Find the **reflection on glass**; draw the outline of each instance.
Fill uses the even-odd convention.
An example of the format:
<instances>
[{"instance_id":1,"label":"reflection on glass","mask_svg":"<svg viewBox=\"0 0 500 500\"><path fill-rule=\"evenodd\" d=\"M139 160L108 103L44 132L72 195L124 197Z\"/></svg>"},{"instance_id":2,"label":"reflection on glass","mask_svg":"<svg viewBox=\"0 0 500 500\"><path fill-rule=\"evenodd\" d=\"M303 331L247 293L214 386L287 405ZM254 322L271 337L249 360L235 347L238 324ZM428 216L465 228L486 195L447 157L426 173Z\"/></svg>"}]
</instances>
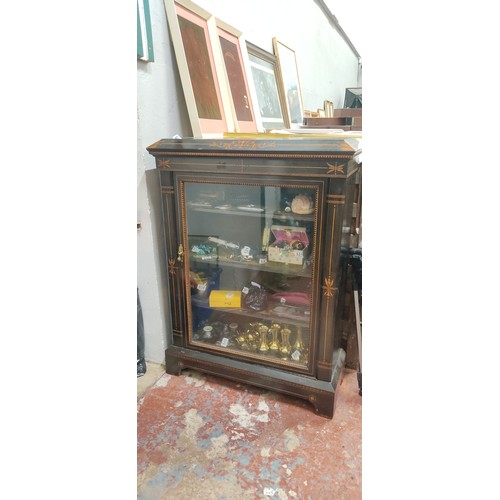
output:
<instances>
[{"instance_id":1,"label":"reflection on glass","mask_svg":"<svg viewBox=\"0 0 500 500\"><path fill-rule=\"evenodd\" d=\"M300 187L264 186L186 182L182 185L184 190L190 286L191 291L188 303L191 331L191 342L218 349L226 349L241 356L288 362L299 367L308 367L310 336L310 316L312 281L312 256L315 217L316 193L314 188Z\"/></svg>"}]
</instances>

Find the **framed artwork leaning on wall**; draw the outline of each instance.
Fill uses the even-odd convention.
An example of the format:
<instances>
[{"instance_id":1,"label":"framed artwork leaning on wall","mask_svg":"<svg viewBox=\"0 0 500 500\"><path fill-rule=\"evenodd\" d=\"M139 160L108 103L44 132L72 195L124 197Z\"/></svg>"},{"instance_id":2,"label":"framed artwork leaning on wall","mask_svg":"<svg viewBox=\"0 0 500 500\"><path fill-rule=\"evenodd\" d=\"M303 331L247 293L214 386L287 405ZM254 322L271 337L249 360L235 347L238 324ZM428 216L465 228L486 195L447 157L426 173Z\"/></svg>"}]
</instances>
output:
<instances>
[{"instance_id":1,"label":"framed artwork leaning on wall","mask_svg":"<svg viewBox=\"0 0 500 500\"><path fill-rule=\"evenodd\" d=\"M303 124L303 104L300 85L298 68L296 60L295 51L283 43L277 40L277 38L273 38L273 47L279 70L279 79L283 94L285 98L285 109L287 124L287 128L300 128Z\"/></svg>"},{"instance_id":2,"label":"framed artwork leaning on wall","mask_svg":"<svg viewBox=\"0 0 500 500\"><path fill-rule=\"evenodd\" d=\"M284 105L284 97L278 81L278 71L276 57L272 54L247 41L246 41L250 70L255 89L257 106L263 126L266 131L287 128L285 120Z\"/></svg>"},{"instance_id":3,"label":"framed artwork leaning on wall","mask_svg":"<svg viewBox=\"0 0 500 500\"><path fill-rule=\"evenodd\" d=\"M231 95L233 118L237 132L251 132L255 133L262 128L260 117L256 112L254 104L255 98L255 90L253 87L253 81L250 77L250 72L247 49L242 32L231 26L219 19L216 19L216 23L218 36L225 68L225 74Z\"/></svg>"},{"instance_id":4,"label":"framed artwork leaning on wall","mask_svg":"<svg viewBox=\"0 0 500 500\"><path fill-rule=\"evenodd\" d=\"M235 128L231 108L231 97L224 71L224 64L217 34L216 22L213 15L188 0L164 0L164 4L184 94L194 138L221 136L225 132L234 132Z\"/></svg>"}]
</instances>

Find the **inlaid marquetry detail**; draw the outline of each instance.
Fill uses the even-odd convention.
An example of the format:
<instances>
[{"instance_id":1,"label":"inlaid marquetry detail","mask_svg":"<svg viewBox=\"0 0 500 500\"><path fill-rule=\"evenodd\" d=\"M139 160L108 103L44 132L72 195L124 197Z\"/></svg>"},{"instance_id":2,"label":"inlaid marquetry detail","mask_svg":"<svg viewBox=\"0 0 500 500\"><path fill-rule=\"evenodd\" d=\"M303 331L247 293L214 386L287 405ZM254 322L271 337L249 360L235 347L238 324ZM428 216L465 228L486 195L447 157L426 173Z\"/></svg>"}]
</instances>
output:
<instances>
[{"instance_id":1,"label":"inlaid marquetry detail","mask_svg":"<svg viewBox=\"0 0 500 500\"><path fill-rule=\"evenodd\" d=\"M157 164L158 168L163 169L172 167L170 165L171 160L170 159L162 158L157 158Z\"/></svg>"},{"instance_id":2,"label":"inlaid marquetry detail","mask_svg":"<svg viewBox=\"0 0 500 500\"><path fill-rule=\"evenodd\" d=\"M337 205L345 204L345 195L327 195L327 199L326 202L330 204Z\"/></svg>"},{"instance_id":3,"label":"inlaid marquetry detail","mask_svg":"<svg viewBox=\"0 0 500 500\"><path fill-rule=\"evenodd\" d=\"M223 149L228 150L243 148L253 150L257 150L258 144L254 141L250 141L241 140L237 141L213 141L208 145L215 148L219 148ZM274 149L278 146L276 142L266 144L267 147Z\"/></svg>"},{"instance_id":4,"label":"inlaid marquetry detail","mask_svg":"<svg viewBox=\"0 0 500 500\"><path fill-rule=\"evenodd\" d=\"M325 278L325 285L321 286L324 292L324 296L331 297L333 296L333 293L336 288L334 288L334 279L330 277L329 278Z\"/></svg>"},{"instance_id":5,"label":"inlaid marquetry detail","mask_svg":"<svg viewBox=\"0 0 500 500\"><path fill-rule=\"evenodd\" d=\"M323 292L327 298L325 314L324 320L325 324L325 330L323 352L323 363L327 362L327 355L328 357L327 348L327 342L329 333L330 309L330 305L332 305L330 299L337 288L334 288L334 279L330 276L324 279L325 285L322 286Z\"/></svg>"},{"instance_id":6,"label":"inlaid marquetry detail","mask_svg":"<svg viewBox=\"0 0 500 500\"><path fill-rule=\"evenodd\" d=\"M169 273L174 276L176 274L175 265L175 259L170 259L168 260L169 266Z\"/></svg>"},{"instance_id":7,"label":"inlaid marquetry detail","mask_svg":"<svg viewBox=\"0 0 500 500\"><path fill-rule=\"evenodd\" d=\"M332 174L337 175L337 173L339 173L343 175L344 173L343 165L337 165L337 163L334 164L336 165L333 165L327 162L327 167L328 165L329 169L327 172L327 174Z\"/></svg>"},{"instance_id":8,"label":"inlaid marquetry detail","mask_svg":"<svg viewBox=\"0 0 500 500\"><path fill-rule=\"evenodd\" d=\"M212 151L195 152L197 151L168 151L168 153L156 153L153 155L160 159L162 154L167 154L170 156L205 157L211 157L216 156L221 157L242 158L265 158L290 159L328 159L332 160L343 159L351 159L353 155L341 155L333 153L268 153L261 152L253 148L248 148L254 150L243 153L238 152Z\"/></svg>"}]
</instances>

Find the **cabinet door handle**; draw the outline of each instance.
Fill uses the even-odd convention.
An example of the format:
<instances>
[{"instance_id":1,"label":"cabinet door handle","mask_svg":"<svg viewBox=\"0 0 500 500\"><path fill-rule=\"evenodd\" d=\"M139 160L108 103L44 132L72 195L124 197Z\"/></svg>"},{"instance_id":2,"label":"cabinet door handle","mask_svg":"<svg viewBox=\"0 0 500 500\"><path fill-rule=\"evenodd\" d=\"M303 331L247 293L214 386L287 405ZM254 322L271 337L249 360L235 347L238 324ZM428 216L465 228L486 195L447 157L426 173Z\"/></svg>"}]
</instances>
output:
<instances>
[{"instance_id":1,"label":"cabinet door handle","mask_svg":"<svg viewBox=\"0 0 500 500\"><path fill-rule=\"evenodd\" d=\"M181 243L178 248L178 255L177 260L182 263L183 263L184 254L183 250L183 246Z\"/></svg>"}]
</instances>

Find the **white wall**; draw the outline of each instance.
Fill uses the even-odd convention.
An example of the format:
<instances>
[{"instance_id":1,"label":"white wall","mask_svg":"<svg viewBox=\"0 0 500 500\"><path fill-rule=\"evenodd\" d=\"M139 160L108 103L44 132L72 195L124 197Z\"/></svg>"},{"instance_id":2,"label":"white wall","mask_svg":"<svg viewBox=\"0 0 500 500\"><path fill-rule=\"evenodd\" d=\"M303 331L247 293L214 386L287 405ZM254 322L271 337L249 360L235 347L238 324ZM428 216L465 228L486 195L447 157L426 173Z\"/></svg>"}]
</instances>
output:
<instances>
[{"instance_id":1,"label":"white wall","mask_svg":"<svg viewBox=\"0 0 500 500\"><path fill-rule=\"evenodd\" d=\"M151 18L155 61L148 63L138 60L137 67L137 217L143 228L137 233L137 281L143 314L145 333L145 354L147 361L164 362L164 351L167 346L167 336L170 332L165 267L165 257L163 249L164 244L161 223L161 203L154 159L145 148L160 139L178 134L182 136L190 136L191 132L179 77L176 69L174 55L168 33L166 17L162 0L150 0Z\"/></svg>"},{"instance_id":2,"label":"white wall","mask_svg":"<svg viewBox=\"0 0 500 500\"><path fill-rule=\"evenodd\" d=\"M147 361L164 362L164 351L168 344L171 331L168 309L165 256L161 220L161 201L153 158L145 148L160 139L172 137L177 134L186 138L192 135L173 50L169 36L163 0L149 0L150 4L155 62L137 61L137 216L143 227L137 234L137 281L143 312L145 331L145 353ZM197 4L234 27L243 32L245 39L272 53L272 37L276 38L295 50L305 109L313 110L322 107L325 99L333 101L335 107L342 107L345 88L358 86L358 58L333 28L314 0L254 0L247 2L228 0L198 0Z\"/></svg>"}]
</instances>

